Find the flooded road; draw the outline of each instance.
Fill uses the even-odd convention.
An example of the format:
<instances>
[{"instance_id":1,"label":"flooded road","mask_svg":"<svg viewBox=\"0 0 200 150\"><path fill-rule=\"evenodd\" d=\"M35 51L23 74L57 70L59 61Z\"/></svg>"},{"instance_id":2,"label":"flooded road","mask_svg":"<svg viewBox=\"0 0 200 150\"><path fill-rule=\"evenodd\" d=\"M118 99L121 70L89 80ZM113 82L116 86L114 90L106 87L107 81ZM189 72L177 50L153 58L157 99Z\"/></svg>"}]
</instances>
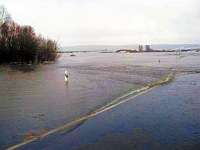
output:
<instances>
[{"instance_id":1,"label":"flooded road","mask_svg":"<svg viewBox=\"0 0 200 150\"><path fill-rule=\"evenodd\" d=\"M45 140L33 142L21 148L23 150L31 148L45 150L57 149L62 150L66 149L79 150L117 150L129 150L131 149L142 150L199 150L200 148L200 93L200 74L195 74L191 75L183 75L179 77L174 82L167 85L163 85L145 93L113 108L99 114L87 120L70 132L61 131L49 137L45 138Z\"/></svg>"},{"instance_id":2,"label":"flooded road","mask_svg":"<svg viewBox=\"0 0 200 150\"><path fill-rule=\"evenodd\" d=\"M153 53L131 54L109 53L111 54L95 53L78 53L76 57L70 57L69 54L63 54L61 58L53 64L49 64L43 65L34 71L24 72L9 67L1 66L0 69L0 125L0 148L4 149L18 143L22 142L26 137L27 131L36 131L41 130L48 131L60 125L68 123L101 107L130 91L140 88L150 83L157 81L170 72L195 71L200 71L200 53L184 53L181 58L174 53ZM69 82L64 82L64 72L66 69L69 73Z\"/></svg>"}]
</instances>

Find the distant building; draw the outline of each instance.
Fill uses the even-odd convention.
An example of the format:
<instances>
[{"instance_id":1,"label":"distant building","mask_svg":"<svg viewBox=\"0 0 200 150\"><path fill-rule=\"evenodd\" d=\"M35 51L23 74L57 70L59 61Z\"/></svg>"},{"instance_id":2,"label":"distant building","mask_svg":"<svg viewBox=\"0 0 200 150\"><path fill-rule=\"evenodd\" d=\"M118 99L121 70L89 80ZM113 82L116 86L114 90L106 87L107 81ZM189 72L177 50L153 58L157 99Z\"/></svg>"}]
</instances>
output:
<instances>
[{"instance_id":1,"label":"distant building","mask_svg":"<svg viewBox=\"0 0 200 150\"><path fill-rule=\"evenodd\" d=\"M146 45L145 47L145 51L148 52L152 51L152 48L151 50L150 45Z\"/></svg>"},{"instance_id":2,"label":"distant building","mask_svg":"<svg viewBox=\"0 0 200 150\"><path fill-rule=\"evenodd\" d=\"M143 46L141 45L139 45L138 49L140 52L143 51Z\"/></svg>"}]
</instances>

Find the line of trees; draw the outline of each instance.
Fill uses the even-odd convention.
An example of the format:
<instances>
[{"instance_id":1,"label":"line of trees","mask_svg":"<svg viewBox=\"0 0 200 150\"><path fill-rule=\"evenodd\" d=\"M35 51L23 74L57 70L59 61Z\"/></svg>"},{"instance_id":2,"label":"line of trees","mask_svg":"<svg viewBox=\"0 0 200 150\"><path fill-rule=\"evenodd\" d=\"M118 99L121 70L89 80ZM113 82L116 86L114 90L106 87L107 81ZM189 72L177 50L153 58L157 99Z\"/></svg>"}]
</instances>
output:
<instances>
[{"instance_id":1,"label":"line of trees","mask_svg":"<svg viewBox=\"0 0 200 150\"><path fill-rule=\"evenodd\" d=\"M41 35L37 36L32 26L21 26L17 24L17 23L13 21L10 15L6 10L4 6L0 5L0 64L7 63L41 63L45 61L54 61L57 57L57 52L59 48L57 41L56 41L42 37Z\"/></svg>"}]
</instances>

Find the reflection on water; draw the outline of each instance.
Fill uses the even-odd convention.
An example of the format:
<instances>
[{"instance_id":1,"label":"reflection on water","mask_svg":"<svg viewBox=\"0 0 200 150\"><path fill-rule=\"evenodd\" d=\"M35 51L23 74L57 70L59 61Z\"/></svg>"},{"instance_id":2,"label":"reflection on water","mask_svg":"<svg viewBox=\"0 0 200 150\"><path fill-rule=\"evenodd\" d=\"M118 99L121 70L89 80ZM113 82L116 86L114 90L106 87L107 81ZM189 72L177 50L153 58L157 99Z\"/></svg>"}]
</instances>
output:
<instances>
[{"instance_id":1,"label":"reflection on water","mask_svg":"<svg viewBox=\"0 0 200 150\"><path fill-rule=\"evenodd\" d=\"M4 143L11 145L23 140L27 131L38 130L42 128L49 130L87 114L92 111L97 109L116 99L118 97L134 89L141 88L142 86L158 80L163 76L172 71L176 72L186 70L190 71L199 69L200 64L199 61L200 55L198 54L187 53L184 58L177 58L175 54L172 53L168 54L166 53L120 54L84 53L80 53L75 57L70 57L69 54L63 54L61 58L54 64L43 65L40 69L25 72L7 67L0 66L0 99L1 103L0 108L0 134L0 143ZM64 82L64 72L66 69L69 73L69 82ZM44 119L42 120L35 116L41 115L42 114ZM138 115L140 113L138 109Z\"/></svg>"}]
</instances>

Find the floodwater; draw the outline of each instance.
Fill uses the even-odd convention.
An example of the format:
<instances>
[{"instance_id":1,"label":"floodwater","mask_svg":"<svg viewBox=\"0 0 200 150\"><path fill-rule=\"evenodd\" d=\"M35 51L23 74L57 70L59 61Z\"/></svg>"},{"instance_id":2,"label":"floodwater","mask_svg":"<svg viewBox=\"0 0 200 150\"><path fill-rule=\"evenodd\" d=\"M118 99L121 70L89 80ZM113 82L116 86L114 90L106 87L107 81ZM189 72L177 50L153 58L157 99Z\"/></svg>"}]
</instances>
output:
<instances>
[{"instance_id":1,"label":"floodwater","mask_svg":"<svg viewBox=\"0 0 200 150\"><path fill-rule=\"evenodd\" d=\"M3 149L21 142L24 140L28 131L35 131L43 129L43 130L48 131L59 126L70 122L95 110L103 106L128 92L142 87L150 83L157 81L171 72L196 71L200 71L200 53L190 52L192 53L182 53L180 56L175 53L147 53L135 54L113 53L79 53L74 57L70 57L70 54L63 54L62 57L53 64L49 64L43 65L34 71L23 72L6 66L1 66L0 69L0 139L0 148ZM68 82L64 82L64 72L67 70L69 74L69 78Z\"/></svg>"},{"instance_id":2,"label":"floodwater","mask_svg":"<svg viewBox=\"0 0 200 150\"><path fill-rule=\"evenodd\" d=\"M200 74L190 74L188 75L181 75L172 83L158 87L115 107L99 114L87 120L70 132L61 131L41 141L33 142L23 147L22 150L33 148L33 149L50 150L56 149L63 150L69 149L74 150L133 150L196 150L200 149L200 104Z\"/></svg>"}]
</instances>

